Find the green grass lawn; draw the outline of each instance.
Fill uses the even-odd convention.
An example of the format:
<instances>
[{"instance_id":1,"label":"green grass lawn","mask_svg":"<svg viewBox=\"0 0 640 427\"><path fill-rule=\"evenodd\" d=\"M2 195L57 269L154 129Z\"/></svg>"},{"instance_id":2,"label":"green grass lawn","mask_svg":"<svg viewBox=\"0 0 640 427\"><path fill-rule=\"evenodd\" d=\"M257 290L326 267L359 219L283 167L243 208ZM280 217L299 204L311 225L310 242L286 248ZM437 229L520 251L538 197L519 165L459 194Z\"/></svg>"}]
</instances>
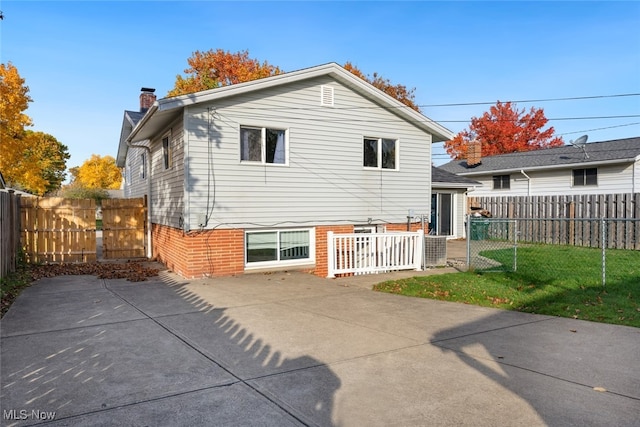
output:
<instances>
[{"instance_id":1,"label":"green grass lawn","mask_svg":"<svg viewBox=\"0 0 640 427\"><path fill-rule=\"evenodd\" d=\"M606 250L606 286L602 286L601 260L602 254L600 249L545 245L544 246L518 247L517 272L495 273L475 271L418 277L381 283L375 286L374 290L411 296L458 302L519 311L640 327L640 251L620 250ZM513 250L482 251L482 256L501 262L512 262Z\"/></svg>"}]
</instances>

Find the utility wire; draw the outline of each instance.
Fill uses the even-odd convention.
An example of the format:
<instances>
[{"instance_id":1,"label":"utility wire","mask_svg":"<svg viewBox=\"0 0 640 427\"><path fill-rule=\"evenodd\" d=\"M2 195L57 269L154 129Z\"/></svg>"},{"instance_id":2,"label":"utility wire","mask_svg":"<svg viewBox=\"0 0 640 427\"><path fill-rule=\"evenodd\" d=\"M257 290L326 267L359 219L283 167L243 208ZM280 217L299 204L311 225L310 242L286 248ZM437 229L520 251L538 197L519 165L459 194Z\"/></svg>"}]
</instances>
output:
<instances>
[{"instance_id":1,"label":"utility wire","mask_svg":"<svg viewBox=\"0 0 640 427\"><path fill-rule=\"evenodd\" d=\"M626 94L605 95L587 96L575 97L553 98L510 101L500 102L504 104L505 102L517 103L547 102L593 99L612 98L621 97L640 96L640 93L628 93ZM461 106L484 105L491 105L496 104L497 101L493 101L489 102L458 103L438 104L429 104L419 105L419 107L440 107Z\"/></svg>"}]
</instances>

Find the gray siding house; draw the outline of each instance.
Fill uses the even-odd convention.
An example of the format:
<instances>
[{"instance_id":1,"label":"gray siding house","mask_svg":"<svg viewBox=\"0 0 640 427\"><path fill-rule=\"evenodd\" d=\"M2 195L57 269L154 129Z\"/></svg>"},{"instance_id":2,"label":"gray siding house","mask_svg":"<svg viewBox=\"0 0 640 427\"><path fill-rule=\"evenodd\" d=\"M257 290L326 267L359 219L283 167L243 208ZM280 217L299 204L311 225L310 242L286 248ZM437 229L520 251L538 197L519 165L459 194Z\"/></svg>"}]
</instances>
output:
<instances>
[{"instance_id":1,"label":"gray siding house","mask_svg":"<svg viewBox=\"0 0 640 427\"><path fill-rule=\"evenodd\" d=\"M234 274L262 269L307 268L322 276L327 268L326 231L346 232L373 227L389 230L406 230L408 213L426 214L430 211L431 167L431 143L450 139L453 135L448 129L407 107L334 63L314 67L240 84L154 101L152 90L142 88L141 112L125 112L116 163L124 169L126 197L148 196L153 256L185 277Z\"/></svg>"},{"instance_id":2,"label":"gray siding house","mask_svg":"<svg viewBox=\"0 0 640 427\"><path fill-rule=\"evenodd\" d=\"M533 151L490 156L472 160L455 160L440 166L442 170L480 182L482 184L469 193L470 196L529 196L632 193L640 192L640 137L630 138L588 143L581 147L569 145Z\"/></svg>"}]
</instances>

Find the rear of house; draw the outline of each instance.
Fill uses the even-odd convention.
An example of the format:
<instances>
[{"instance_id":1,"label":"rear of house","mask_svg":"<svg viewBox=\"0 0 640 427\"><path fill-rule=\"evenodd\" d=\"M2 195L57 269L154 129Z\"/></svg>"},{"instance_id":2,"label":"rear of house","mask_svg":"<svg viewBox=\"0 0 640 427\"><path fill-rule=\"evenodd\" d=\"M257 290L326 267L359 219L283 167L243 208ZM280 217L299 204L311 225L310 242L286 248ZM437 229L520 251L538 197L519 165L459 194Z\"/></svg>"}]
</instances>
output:
<instances>
[{"instance_id":1,"label":"rear of house","mask_svg":"<svg viewBox=\"0 0 640 427\"><path fill-rule=\"evenodd\" d=\"M152 255L178 273L189 278L211 275L226 275L266 269L303 268L322 276L327 274L327 232L419 229L419 216L430 212L431 164L431 143L452 138L450 131L400 103L335 64L328 64L299 71L217 89L155 101L142 115L126 111L117 159L118 165L124 168L126 198L147 195L151 221ZM145 103L149 89L140 96Z\"/></svg>"}]
</instances>

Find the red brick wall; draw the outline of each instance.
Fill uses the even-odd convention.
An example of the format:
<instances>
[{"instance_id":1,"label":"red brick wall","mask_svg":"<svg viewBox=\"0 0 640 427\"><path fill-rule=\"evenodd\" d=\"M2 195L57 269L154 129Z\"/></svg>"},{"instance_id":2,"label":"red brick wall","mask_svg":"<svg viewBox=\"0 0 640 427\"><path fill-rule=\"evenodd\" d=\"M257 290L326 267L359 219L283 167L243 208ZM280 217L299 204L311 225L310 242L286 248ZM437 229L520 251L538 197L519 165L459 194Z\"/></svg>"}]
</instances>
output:
<instances>
[{"instance_id":1,"label":"red brick wall","mask_svg":"<svg viewBox=\"0 0 640 427\"><path fill-rule=\"evenodd\" d=\"M407 230L407 225L406 223L386 224L386 230L390 232L404 232L408 231L415 232L421 229L421 223L419 222L412 222L410 225L410 230ZM428 226L428 224L425 224L426 229Z\"/></svg>"},{"instance_id":2,"label":"red brick wall","mask_svg":"<svg viewBox=\"0 0 640 427\"><path fill-rule=\"evenodd\" d=\"M157 224L153 224L152 229L153 251L153 257L173 271L186 278L199 278L207 276L224 276L244 273L244 229L224 229L208 230L186 234L180 229ZM322 277L326 277L328 273L327 238L327 232L332 231L336 233L353 233L354 225L316 226L316 264L313 274ZM406 231L406 223L400 224L386 224L386 230L391 231ZM411 231L417 231L420 227L421 223L411 223Z\"/></svg>"},{"instance_id":3,"label":"red brick wall","mask_svg":"<svg viewBox=\"0 0 640 427\"><path fill-rule=\"evenodd\" d=\"M207 276L222 276L244 273L244 230L231 229L207 230L201 232L186 234L179 229L153 223L152 231L153 249L153 257L175 272L186 278L199 278Z\"/></svg>"},{"instance_id":4,"label":"red brick wall","mask_svg":"<svg viewBox=\"0 0 640 427\"><path fill-rule=\"evenodd\" d=\"M332 231L335 233L352 233L354 228L353 225L337 225L333 226L316 226L316 267L313 273L317 276L326 277L328 273L328 263L327 240L327 232Z\"/></svg>"}]
</instances>

